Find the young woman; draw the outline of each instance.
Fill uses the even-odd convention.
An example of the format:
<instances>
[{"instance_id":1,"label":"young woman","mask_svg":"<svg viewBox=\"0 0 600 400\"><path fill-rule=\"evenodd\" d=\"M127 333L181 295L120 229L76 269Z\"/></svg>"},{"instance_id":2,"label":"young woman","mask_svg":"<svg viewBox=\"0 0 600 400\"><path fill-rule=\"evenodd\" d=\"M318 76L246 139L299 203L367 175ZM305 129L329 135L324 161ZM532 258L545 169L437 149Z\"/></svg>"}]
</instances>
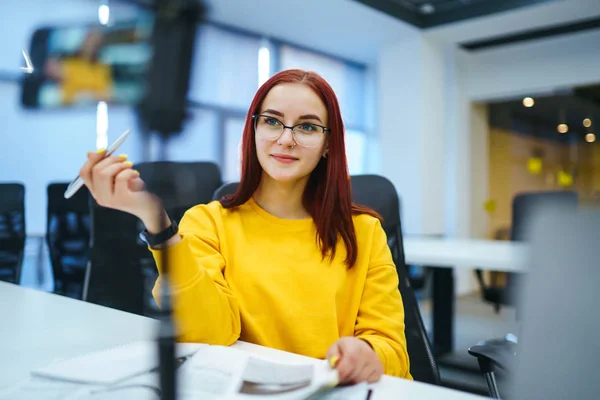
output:
<instances>
[{"instance_id":1,"label":"young woman","mask_svg":"<svg viewBox=\"0 0 600 400\"><path fill-rule=\"evenodd\" d=\"M162 252L168 252L169 277L173 290L173 311L181 341L229 345L238 339L313 357L334 360L342 382L378 381L383 373L411 379L404 329L403 303L398 288L398 278L380 221L372 210L352 204L344 141L344 128L337 99L331 87L318 74L297 70L279 72L260 87L250 107L243 133L241 182L236 193L205 205L198 205L187 211L178 228L170 222L159 200L144 189L144 183L125 156L103 158L103 151L90 154L80 173L93 196L100 205L131 213L143 221L159 271L162 267ZM154 292L158 299L159 277Z\"/></svg>"}]
</instances>

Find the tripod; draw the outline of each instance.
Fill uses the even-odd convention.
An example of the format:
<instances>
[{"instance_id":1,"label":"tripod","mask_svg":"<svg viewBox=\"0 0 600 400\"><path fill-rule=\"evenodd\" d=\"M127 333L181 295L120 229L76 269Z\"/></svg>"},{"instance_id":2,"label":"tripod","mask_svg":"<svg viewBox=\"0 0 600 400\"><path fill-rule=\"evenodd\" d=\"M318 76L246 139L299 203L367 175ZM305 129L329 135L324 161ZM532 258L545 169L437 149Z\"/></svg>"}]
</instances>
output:
<instances>
[{"instance_id":1,"label":"tripod","mask_svg":"<svg viewBox=\"0 0 600 400\"><path fill-rule=\"evenodd\" d=\"M155 21L151 41L153 49L153 56L148 73L146 93L137 110L147 133L157 132L161 137L161 158L165 158L169 140L181 131L185 116L190 72L197 25L203 18L205 9L200 0L157 0L155 6ZM160 296L161 309L157 339L160 365L159 372L160 376L161 398L165 400L176 400L177 390L175 352L175 341L176 335L172 316L171 287L169 278L168 249L163 249L162 254L162 280ZM166 216L161 215L156 217L162 219L159 226L168 226L170 221L165 220Z\"/></svg>"}]
</instances>

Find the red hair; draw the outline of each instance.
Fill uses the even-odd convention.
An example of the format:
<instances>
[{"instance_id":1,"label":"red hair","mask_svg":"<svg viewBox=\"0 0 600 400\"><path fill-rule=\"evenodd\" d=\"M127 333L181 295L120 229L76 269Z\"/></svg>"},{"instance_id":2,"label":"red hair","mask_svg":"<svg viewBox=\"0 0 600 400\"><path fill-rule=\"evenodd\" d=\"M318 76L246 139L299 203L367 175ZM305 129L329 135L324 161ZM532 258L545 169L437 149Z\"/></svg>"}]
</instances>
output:
<instances>
[{"instance_id":1,"label":"red hair","mask_svg":"<svg viewBox=\"0 0 600 400\"><path fill-rule=\"evenodd\" d=\"M241 181L235 194L223 196L220 201L224 208L232 208L246 203L257 189L261 179L262 169L257 156L254 133L253 115L258 113L264 99L270 90L278 84L289 83L301 83L306 85L318 95L327 109L329 128L328 157L320 160L310 176L303 195L303 205L314 220L323 258L329 254L331 259L335 256L338 237L342 239L346 248L346 263L349 269L355 264L358 252L356 235L352 215L365 213L381 219L374 211L366 207L353 204L344 141L344 128L338 101L332 87L317 73L294 69L277 73L263 84L258 90L250 106L243 131L242 148Z\"/></svg>"}]
</instances>

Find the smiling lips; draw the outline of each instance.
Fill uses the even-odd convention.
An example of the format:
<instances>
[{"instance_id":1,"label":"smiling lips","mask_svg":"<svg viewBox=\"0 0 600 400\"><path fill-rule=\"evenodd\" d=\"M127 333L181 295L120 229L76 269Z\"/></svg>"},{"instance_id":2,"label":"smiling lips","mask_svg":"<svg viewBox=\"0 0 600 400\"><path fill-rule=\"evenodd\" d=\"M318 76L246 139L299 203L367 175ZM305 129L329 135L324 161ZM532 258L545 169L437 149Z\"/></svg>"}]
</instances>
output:
<instances>
[{"instance_id":1,"label":"smiling lips","mask_svg":"<svg viewBox=\"0 0 600 400\"><path fill-rule=\"evenodd\" d=\"M270 156L276 160L277 161L286 164L290 164L298 160L298 159L289 155L281 154L273 154Z\"/></svg>"}]
</instances>

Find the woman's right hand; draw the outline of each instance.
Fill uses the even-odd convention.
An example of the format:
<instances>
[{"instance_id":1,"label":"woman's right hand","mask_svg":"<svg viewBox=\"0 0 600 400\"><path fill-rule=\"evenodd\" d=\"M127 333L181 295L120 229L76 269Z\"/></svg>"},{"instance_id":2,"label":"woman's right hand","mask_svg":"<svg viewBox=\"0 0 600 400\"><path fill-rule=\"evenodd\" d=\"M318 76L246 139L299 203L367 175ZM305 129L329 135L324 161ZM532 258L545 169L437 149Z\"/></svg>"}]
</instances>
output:
<instances>
[{"instance_id":1,"label":"woman's right hand","mask_svg":"<svg viewBox=\"0 0 600 400\"><path fill-rule=\"evenodd\" d=\"M132 169L133 163L127 160L126 155L105 157L105 151L91 152L87 154L87 160L82 167L79 174L95 200L101 206L129 213L141 219L150 232L162 230L158 222L161 214L165 212L161 202L156 196L147 191L138 171Z\"/></svg>"}]
</instances>

